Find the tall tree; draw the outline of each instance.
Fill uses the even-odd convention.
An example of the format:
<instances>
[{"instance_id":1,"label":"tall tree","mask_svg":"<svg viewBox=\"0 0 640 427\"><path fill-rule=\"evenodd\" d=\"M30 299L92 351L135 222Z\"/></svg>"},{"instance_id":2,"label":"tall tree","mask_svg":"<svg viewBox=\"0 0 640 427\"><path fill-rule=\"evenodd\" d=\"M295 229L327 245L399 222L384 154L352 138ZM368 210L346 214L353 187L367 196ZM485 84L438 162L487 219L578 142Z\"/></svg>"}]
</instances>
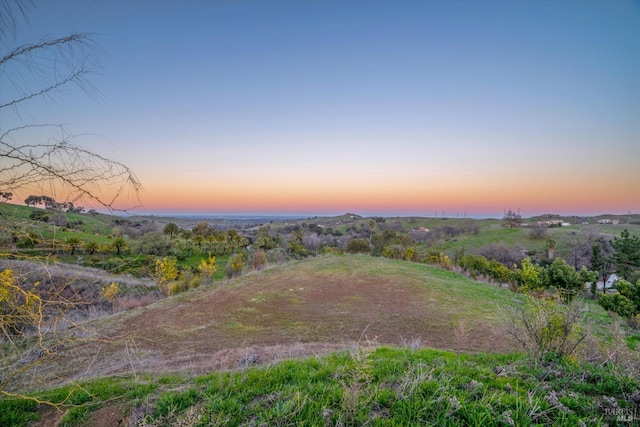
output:
<instances>
[{"instance_id":1,"label":"tall tree","mask_svg":"<svg viewBox=\"0 0 640 427\"><path fill-rule=\"evenodd\" d=\"M93 241L86 241L83 247L85 251L88 251L90 255L93 255L96 251L100 249L100 245L97 242Z\"/></svg>"},{"instance_id":2,"label":"tall tree","mask_svg":"<svg viewBox=\"0 0 640 427\"><path fill-rule=\"evenodd\" d=\"M603 238L598 238L592 246L590 265L591 270L598 273L598 281L601 281L603 285L602 291L606 294L607 283L613 270L613 265L611 262L612 249L610 243ZM594 282L592 288L592 292L595 296L597 289L597 282Z\"/></svg>"},{"instance_id":3,"label":"tall tree","mask_svg":"<svg viewBox=\"0 0 640 427\"><path fill-rule=\"evenodd\" d=\"M81 242L79 238L74 236L70 236L72 237L67 238L65 242L68 247L69 247L70 253L72 255L74 255L77 248L81 246Z\"/></svg>"},{"instance_id":4,"label":"tall tree","mask_svg":"<svg viewBox=\"0 0 640 427\"><path fill-rule=\"evenodd\" d=\"M615 250L615 252L612 257L612 261L616 268L618 274L623 278L633 283L640 278L640 238L637 236L631 235L627 229L626 229L621 232L620 237L615 237L613 240L612 245Z\"/></svg>"}]
</instances>

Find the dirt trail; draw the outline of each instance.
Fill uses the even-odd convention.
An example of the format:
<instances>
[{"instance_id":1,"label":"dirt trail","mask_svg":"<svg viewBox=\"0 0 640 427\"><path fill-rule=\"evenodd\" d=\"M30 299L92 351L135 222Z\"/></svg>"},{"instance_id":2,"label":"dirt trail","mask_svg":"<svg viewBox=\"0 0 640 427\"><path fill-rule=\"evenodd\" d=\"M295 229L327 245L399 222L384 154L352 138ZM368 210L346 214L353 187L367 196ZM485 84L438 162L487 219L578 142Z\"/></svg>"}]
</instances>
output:
<instances>
[{"instance_id":1,"label":"dirt trail","mask_svg":"<svg viewBox=\"0 0 640 427\"><path fill-rule=\"evenodd\" d=\"M24 274L35 274L56 277L68 278L74 281L96 281L109 283L114 281L132 286L156 286L151 278L136 278L129 275L124 275L112 274L106 271L99 269L70 264L43 262L42 263L33 261L1 259L0 262L0 270L11 269L18 271Z\"/></svg>"}]
</instances>

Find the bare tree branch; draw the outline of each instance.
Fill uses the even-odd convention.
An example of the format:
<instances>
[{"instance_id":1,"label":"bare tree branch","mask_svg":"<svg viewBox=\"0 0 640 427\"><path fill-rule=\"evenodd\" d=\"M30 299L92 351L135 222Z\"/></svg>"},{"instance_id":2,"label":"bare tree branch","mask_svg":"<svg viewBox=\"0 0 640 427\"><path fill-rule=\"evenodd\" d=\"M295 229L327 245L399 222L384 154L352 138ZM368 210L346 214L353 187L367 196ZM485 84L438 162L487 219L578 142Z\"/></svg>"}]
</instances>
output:
<instances>
[{"instance_id":1,"label":"bare tree branch","mask_svg":"<svg viewBox=\"0 0 640 427\"><path fill-rule=\"evenodd\" d=\"M24 102L31 99L50 95L67 85L74 84L91 96L97 96L98 93L85 77L89 74L96 73L102 68L101 58L104 54L97 44L92 39L93 34L81 34L75 33L64 37L53 39L43 39L34 44L27 44L16 47L0 58L0 77L13 86L13 96L0 100L0 109L8 107L18 107Z\"/></svg>"},{"instance_id":2,"label":"bare tree branch","mask_svg":"<svg viewBox=\"0 0 640 427\"><path fill-rule=\"evenodd\" d=\"M0 157L3 161L0 167L0 188L16 192L21 189L33 191L44 183L48 184L51 191L63 192L66 201L91 200L104 207L113 210L117 209L115 203L127 197L134 208L139 202L138 194L142 189L141 183L130 168L123 164L71 143L72 136L66 135L64 127L53 125L28 125L18 128L9 130L0 135ZM7 143L17 139L14 134L40 128L56 128L61 134L60 139L51 139L45 143L31 144Z\"/></svg>"},{"instance_id":3,"label":"bare tree branch","mask_svg":"<svg viewBox=\"0 0 640 427\"><path fill-rule=\"evenodd\" d=\"M67 88L78 88L91 97L100 95L86 78L101 70L104 53L89 34L72 34L56 38L44 38L34 43L15 44L20 17L25 19L32 4L29 0L0 0L0 117L0 203L31 190L40 195L52 194L67 201L87 200L110 210L125 210L139 205L140 182L131 169L125 165L74 143L75 136L59 124L39 123L32 117L33 107L37 101L50 101ZM28 272L21 272L14 266L0 266L0 396L30 398L15 390L23 390L42 380L43 361L54 360L60 349L86 340L93 334L73 319L87 301L72 285L74 280L46 278L42 281ZM7 230L6 237L16 242L15 230ZM133 206L121 207L125 197ZM22 119L23 112L31 116L28 122ZM40 404L48 402L31 398ZM33 241L40 238L34 232Z\"/></svg>"},{"instance_id":4,"label":"bare tree branch","mask_svg":"<svg viewBox=\"0 0 640 427\"><path fill-rule=\"evenodd\" d=\"M51 124L24 123L21 118L21 112L28 112L32 103L38 100L50 101L65 88L75 86L91 97L99 97L99 93L87 80L88 75L96 73L102 68L101 59L106 55L93 39L94 34L74 33L66 36L55 38L44 38L35 43L30 43L8 48L5 53L0 52L0 79L3 83L3 89L0 93L0 114L4 115L0 127L0 191L26 197L25 192L55 193L65 201L87 200L110 210L127 210L140 206L139 195L142 189L141 183L129 167L73 143L75 137L61 125ZM5 38L16 32L18 16L26 17L31 2L0 0L0 26L4 28L0 33L3 43L0 48L7 44ZM9 112L13 112L15 121L8 129L6 125ZM56 137L42 135L47 128L55 132Z\"/></svg>"}]
</instances>

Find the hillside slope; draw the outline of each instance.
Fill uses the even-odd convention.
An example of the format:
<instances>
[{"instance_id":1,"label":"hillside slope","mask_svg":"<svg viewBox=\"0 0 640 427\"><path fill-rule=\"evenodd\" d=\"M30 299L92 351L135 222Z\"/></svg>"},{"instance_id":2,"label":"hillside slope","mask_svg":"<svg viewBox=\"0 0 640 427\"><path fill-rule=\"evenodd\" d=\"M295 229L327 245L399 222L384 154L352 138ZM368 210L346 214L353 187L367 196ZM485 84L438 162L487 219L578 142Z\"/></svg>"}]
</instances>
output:
<instances>
[{"instance_id":1,"label":"hillside slope","mask_svg":"<svg viewBox=\"0 0 640 427\"><path fill-rule=\"evenodd\" d=\"M114 342L84 342L62 354L56 374L71 379L134 371L179 371L197 373L223 368L236 368L240 362L250 363L313 354L322 354L368 340L383 344L419 343L426 347L470 351L509 351L512 345L500 328L499 307L516 301L516 295L489 285L473 281L453 273L424 265L364 256L340 256L309 259L241 277L216 287L205 287L161 301L152 305L97 321L93 326L100 336L116 337Z\"/></svg>"}]
</instances>

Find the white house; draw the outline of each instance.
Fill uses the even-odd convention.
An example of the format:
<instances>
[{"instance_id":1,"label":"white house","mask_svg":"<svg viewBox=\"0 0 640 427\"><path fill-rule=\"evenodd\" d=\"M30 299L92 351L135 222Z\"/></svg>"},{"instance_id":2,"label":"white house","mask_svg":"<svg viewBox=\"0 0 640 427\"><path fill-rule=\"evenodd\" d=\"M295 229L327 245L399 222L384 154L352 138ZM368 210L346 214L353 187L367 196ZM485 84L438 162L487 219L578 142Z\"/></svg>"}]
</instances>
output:
<instances>
[{"instance_id":1,"label":"white house","mask_svg":"<svg viewBox=\"0 0 640 427\"><path fill-rule=\"evenodd\" d=\"M611 274L608 278L606 282L606 289L608 290L612 288L619 279L619 277L615 274ZM603 291L604 289L603 282L598 280L597 285L597 290L599 291ZM591 283L587 283L586 286L589 290L591 286Z\"/></svg>"}]
</instances>

